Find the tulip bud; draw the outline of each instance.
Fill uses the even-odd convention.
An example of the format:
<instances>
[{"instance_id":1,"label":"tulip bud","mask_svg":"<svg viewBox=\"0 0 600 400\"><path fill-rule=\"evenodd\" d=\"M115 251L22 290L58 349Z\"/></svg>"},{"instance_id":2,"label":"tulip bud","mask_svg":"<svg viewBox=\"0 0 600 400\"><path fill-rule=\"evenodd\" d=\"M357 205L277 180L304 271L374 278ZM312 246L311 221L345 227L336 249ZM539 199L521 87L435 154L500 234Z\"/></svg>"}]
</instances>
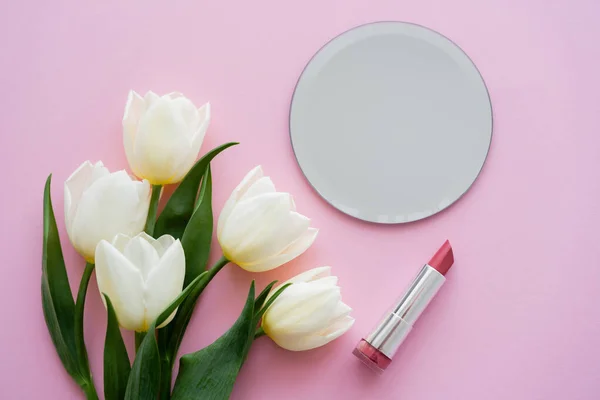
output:
<instances>
[{"instance_id":1,"label":"tulip bud","mask_svg":"<svg viewBox=\"0 0 600 400\"><path fill-rule=\"evenodd\" d=\"M318 230L310 227L310 219L296 212L294 203L290 194L277 192L270 178L263 176L262 168L258 166L249 172L240 184L235 189L226 203L219 217L217 231L218 239L225 257L242 268L252 272L260 272L273 269L293 259L303 253L315 240Z\"/></svg>"},{"instance_id":2,"label":"tulip bud","mask_svg":"<svg viewBox=\"0 0 600 400\"><path fill-rule=\"evenodd\" d=\"M119 235L110 243L104 240L100 242L96 250L96 272L99 291L109 297L114 308L120 325L127 329L142 332L147 331L150 325L160 314L182 291L185 273L185 257L183 248L180 242L169 235L163 235L158 239L154 239L143 232L134 237ZM159 327L163 327L173 319L175 312Z\"/></svg>"},{"instance_id":3,"label":"tulip bud","mask_svg":"<svg viewBox=\"0 0 600 400\"><path fill-rule=\"evenodd\" d=\"M125 152L132 171L139 177L147 180L154 185L162 185L180 182L196 161L207 129L210 122L210 104L208 103L197 109L191 101L179 93L171 93L161 97L150 91L143 98L134 91L130 91L123 118L123 133Z\"/></svg>"},{"instance_id":4,"label":"tulip bud","mask_svg":"<svg viewBox=\"0 0 600 400\"><path fill-rule=\"evenodd\" d=\"M303 351L322 346L337 338L349 330L355 320L348 315L353 310L341 301L340 289L337 285L337 277L330 275L330 267L320 267L305 272L289 280L281 285L291 283L273 303L264 314L262 320L262 329L280 347L293 351Z\"/></svg>"},{"instance_id":5,"label":"tulip bud","mask_svg":"<svg viewBox=\"0 0 600 400\"><path fill-rule=\"evenodd\" d=\"M135 235L143 230L147 216L150 199L150 184L146 181L134 181L124 170L111 173L99 161L94 165L86 160L66 181L64 187L65 220L68 236L75 249L89 262L94 262L94 255L97 244L102 240L111 240L118 234Z\"/></svg>"}]
</instances>

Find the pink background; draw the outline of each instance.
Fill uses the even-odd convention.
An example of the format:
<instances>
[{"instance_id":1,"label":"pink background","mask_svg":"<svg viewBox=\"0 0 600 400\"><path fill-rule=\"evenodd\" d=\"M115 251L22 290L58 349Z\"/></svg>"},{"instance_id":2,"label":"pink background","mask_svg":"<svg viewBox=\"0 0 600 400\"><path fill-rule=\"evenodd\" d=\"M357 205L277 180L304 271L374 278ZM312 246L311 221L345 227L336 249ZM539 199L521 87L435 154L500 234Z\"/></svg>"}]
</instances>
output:
<instances>
[{"instance_id":1,"label":"pink background","mask_svg":"<svg viewBox=\"0 0 600 400\"><path fill-rule=\"evenodd\" d=\"M243 1L213 0L132 1L20 0L0 4L0 136L2 183L0 263L0 399L77 399L83 396L62 368L45 327L40 304L42 190L47 173L54 172L53 196L73 288L79 281L84 261L71 249L64 234L62 182L84 159L103 160L110 169L128 168L121 142L121 118L128 90L182 91L199 104L211 100L214 117L203 150L233 139L243 144L226 152L214 162L215 208L217 213L233 187L252 166L261 163L280 189L294 193L300 211L311 217L321 233L313 248L293 263L264 275L253 275L231 265L207 288L181 349L187 354L208 344L228 328L239 313L251 278L262 288L270 280L329 263L339 277L345 301L353 307L357 323L344 337L324 348L299 354L284 351L265 338L256 343L234 389L232 399L538 399L597 399L600 395L600 248L597 228L600 223L600 139L597 121L600 110L600 29L598 0L515 0L493 1L471 0L365 0ZM479 180L462 200L438 216L407 225L381 226L360 222L333 210L309 187L295 162L288 137L288 107L294 85L306 62L322 44L348 28L375 20L406 20L439 30L460 45L476 63L487 82L494 107L495 129L490 155ZM373 325L418 269L447 237L453 242L457 261L440 295L425 314L388 371L379 378L350 355L354 345ZM102 388L102 352L106 316L93 279L87 301L86 338L98 389Z\"/></svg>"}]
</instances>

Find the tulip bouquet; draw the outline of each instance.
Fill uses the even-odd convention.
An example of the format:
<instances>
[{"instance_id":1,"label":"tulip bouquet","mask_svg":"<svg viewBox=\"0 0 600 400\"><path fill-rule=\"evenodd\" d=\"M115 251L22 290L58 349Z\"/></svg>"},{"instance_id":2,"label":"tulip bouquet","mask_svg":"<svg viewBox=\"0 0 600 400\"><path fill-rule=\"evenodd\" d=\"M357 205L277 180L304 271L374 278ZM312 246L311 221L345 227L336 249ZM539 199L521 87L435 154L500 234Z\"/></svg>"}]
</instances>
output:
<instances>
[{"instance_id":1,"label":"tulip bouquet","mask_svg":"<svg viewBox=\"0 0 600 400\"><path fill-rule=\"evenodd\" d=\"M98 398L89 365L83 330L84 304L91 275L96 272L99 293L107 309L107 326L104 350L104 395L106 399L227 399L253 342L265 334L281 347L293 351L309 350L324 345L346 332L352 325L351 310L342 300L336 277L331 275L329 267L314 268L276 286L275 280L257 295L252 281L242 313L231 328L209 346L181 357L179 372L172 387L172 372L184 334L201 293L221 269L230 263L252 272L269 271L299 256L314 242L318 231L310 226L310 219L297 212L291 194L279 192L260 166L251 170L233 191L218 217L217 236L223 255L212 267L207 268L213 229L211 159L236 143L227 143L210 151L197 160L211 117L209 103L198 109L188 98L176 93L160 97L150 91L143 97L132 91L128 98L123 119L123 138L126 157L136 178L123 171L111 172L101 163L84 162L64 183L65 229L73 247L87 261L76 298L71 293L50 194L51 175L47 180L44 194L42 280L42 305L49 333L64 367L90 400ZM132 364L124 344L121 328L134 332L136 354ZM157 209L163 186L179 184L158 216Z\"/></svg>"}]
</instances>

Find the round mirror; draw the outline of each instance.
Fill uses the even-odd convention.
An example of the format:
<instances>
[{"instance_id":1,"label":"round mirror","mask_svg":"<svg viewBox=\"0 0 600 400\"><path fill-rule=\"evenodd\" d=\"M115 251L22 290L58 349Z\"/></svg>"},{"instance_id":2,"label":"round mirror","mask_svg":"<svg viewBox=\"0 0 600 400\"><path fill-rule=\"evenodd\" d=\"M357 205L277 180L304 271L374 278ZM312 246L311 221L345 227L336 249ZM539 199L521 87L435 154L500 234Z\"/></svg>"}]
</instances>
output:
<instances>
[{"instance_id":1,"label":"round mirror","mask_svg":"<svg viewBox=\"0 0 600 400\"><path fill-rule=\"evenodd\" d=\"M361 26L341 34L321 48L305 68L297 84L291 104L290 127L292 146L304 175L323 198L341 211L359 219L381 223L405 223L428 217L448 207L463 195L476 179L486 159L492 136L492 109L486 86L475 65L458 46L445 37L429 29L414 24L395 22L381 22Z\"/></svg>"}]
</instances>

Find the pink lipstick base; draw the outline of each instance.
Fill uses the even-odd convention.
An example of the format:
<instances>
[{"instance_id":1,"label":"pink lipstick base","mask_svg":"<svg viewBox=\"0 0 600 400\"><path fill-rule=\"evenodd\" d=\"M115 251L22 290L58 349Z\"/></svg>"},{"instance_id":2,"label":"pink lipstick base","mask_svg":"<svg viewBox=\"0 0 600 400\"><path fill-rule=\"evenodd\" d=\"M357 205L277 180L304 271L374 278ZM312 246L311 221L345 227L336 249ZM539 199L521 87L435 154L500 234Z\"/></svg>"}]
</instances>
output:
<instances>
[{"instance_id":1,"label":"pink lipstick base","mask_svg":"<svg viewBox=\"0 0 600 400\"><path fill-rule=\"evenodd\" d=\"M352 352L357 357L368 367L372 370L380 374L391 364L392 360L385 355L380 351L369 343L365 339L361 339L361 340Z\"/></svg>"}]
</instances>

